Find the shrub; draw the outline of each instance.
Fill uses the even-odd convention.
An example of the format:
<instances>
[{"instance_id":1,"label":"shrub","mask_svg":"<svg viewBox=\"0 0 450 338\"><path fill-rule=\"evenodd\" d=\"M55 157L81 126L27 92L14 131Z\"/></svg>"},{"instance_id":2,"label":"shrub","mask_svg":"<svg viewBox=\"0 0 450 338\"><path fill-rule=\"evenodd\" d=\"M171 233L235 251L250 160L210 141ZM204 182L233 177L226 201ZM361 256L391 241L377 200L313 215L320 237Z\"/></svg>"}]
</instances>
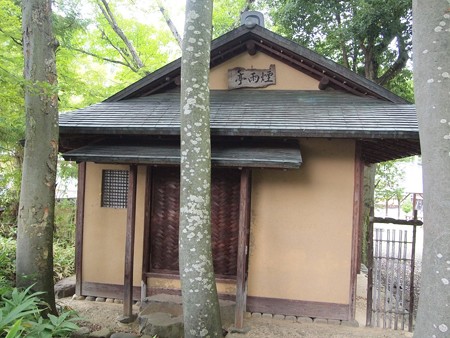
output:
<instances>
[{"instance_id":1,"label":"shrub","mask_svg":"<svg viewBox=\"0 0 450 338\"><path fill-rule=\"evenodd\" d=\"M15 280L15 273L16 243L15 239L7 238L0 236L0 284L7 284L13 287Z\"/></svg>"},{"instance_id":2,"label":"shrub","mask_svg":"<svg viewBox=\"0 0 450 338\"><path fill-rule=\"evenodd\" d=\"M0 337L5 337L9 338L26 336L31 337L40 337L44 338L49 337L67 337L72 332L79 328L74 322L79 319L74 315L74 312L68 312L62 313L59 317L49 314L46 319L41 316L41 312L47 308L40 302L38 296L42 293L30 293L31 287L23 291L19 291L17 288L11 289L3 295L0 301Z\"/></svg>"},{"instance_id":3,"label":"shrub","mask_svg":"<svg viewBox=\"0 0 450 338\"><path fill-rule=\"evenodd\" d=\"M54 277L55 281L71 276L75 273L75 251L73 243L69 243L61 241L55 241L53 246L54 254L53 252L54 260L53 265L54 273Z\"/></svg>"},{"instance_id":4,"label":"shrub","mask_svg":"<svg viewBox=\"0 0 450 338\"><path fill-rule=\"evenodd\" d=\"M55 230L54 237L55 241L62 242L66 243L73 246L75 239L75 225L76 205L75 200L71 199L61 199L56 201L55 206Z\"/></svg>"}]
</instances>

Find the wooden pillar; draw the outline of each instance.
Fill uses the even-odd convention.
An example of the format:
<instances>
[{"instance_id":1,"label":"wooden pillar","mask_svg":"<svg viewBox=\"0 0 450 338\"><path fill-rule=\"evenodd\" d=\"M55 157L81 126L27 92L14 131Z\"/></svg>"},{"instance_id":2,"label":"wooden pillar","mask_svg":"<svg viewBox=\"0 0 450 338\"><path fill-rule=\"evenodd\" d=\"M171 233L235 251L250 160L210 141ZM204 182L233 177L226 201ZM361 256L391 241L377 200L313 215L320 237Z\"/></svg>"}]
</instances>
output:
<instances>
[{"instance_id":1,"label":"wooden pillar","mask_svg":"<svg viewBox=\"0 0 450 338\"><path fill-rule=\"evenodd\" d=\"M135 225L136 203L137 177L137 165L130 165L128 185L127 214L126 234L125 251L124 285L123 314L124 318L132 318L133 293L133 275L134 253Z\"/></svg>"},{"instance_id":2,"label":"wooden pillar","mask_svg":"<svg viewBox=\"0 0 450 338\"><path fill-rule=\"evenodd\" d=\"M244 168L241 173L240 192L240 206L239 223L238 246L237 269L236 298L235 321L235 327L239 329L243 328L244 313L246 309L246 292L247 270L248 238L249 234L251 195L250 197L251 189L251 172L249 168Z\"/></svg>"},{"instance_id":3,"label":"wooden pillar","mask_svg":"<svg viewBox=\"0 0 450 338\"><path fill-rule=\"evenodd\" d=\"M143 246L142 274L141 277L141 302L147 297L147 272L149 272L150 258L150 232L151 212L152 184L152 170L150 166L147 169L146 176L145 199L144 231Z\"/></svg>"},{"instance_id":4,"label":"wooden pillar","mask_svg":"<svg viewBox=\"0 0 450 338\"><path fill-rule=\"evenodd\" d=\"M82 296L82 259L83 239L84 217L85 193L86 171L86 162L78 163L78 175L77 198L76 225L75 244L75 262L76 284L76 295Z\"/></svg>"}]
</instances>

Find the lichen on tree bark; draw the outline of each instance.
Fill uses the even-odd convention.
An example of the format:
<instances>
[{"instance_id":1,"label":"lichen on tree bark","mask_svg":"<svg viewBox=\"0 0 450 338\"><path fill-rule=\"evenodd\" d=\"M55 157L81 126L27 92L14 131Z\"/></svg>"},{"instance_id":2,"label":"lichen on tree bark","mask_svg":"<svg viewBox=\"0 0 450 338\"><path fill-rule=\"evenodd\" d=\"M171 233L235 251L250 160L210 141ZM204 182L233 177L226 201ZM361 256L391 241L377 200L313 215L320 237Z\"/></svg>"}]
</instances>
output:
<instances>
[{"instance_id":1,"label":"lichen on tree bark","mask_svg":"<svg viewBox=\"0 0 450 338\"><path fill-rule=\"evenodd\" d=\"M210 202L211 180L211 159L209 103L209 89L208 85L210 54L212 11L212 1L202 1L188 0L186 4L186 16L182 50L181 83L181 153L179 255L184 317L185 337L222 337L222 333L219 307L213 267L211 243Z\"/></svg>"},{"instance_id":2,"label":"lichen on tree bark","mask_svg":"<svg viewBox=\"0 0 450 338\"><path fill-rule=\"evenodd\" d=\"M414 85L421 144L424 193L424 236L422 274L417 321L413 337L448 337L450 333L450 200L450 81L449 73L450 57L450 0L414 0L413 5L413 18Z\"/></svg>"}]
</instances>

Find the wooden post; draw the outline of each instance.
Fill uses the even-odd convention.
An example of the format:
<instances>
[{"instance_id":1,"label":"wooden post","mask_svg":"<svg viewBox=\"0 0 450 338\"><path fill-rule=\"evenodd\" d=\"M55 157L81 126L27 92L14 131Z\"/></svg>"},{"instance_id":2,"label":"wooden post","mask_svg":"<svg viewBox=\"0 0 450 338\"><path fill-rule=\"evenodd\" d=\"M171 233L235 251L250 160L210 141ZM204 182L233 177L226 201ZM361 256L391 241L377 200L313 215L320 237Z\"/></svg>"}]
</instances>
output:
<instances>
[{"instance_id":1,"label":"wooden post","mask_svg":"<svg viewBox=\"0 0 450 338\"><path fill-rule=\"evenodd\" d=\"M413 328L414 306L414 291L415 257L415 252L416 236L416 232L417 224L416 226L417 218L417 210L414 209L414 215L413 236L412 243L411 262L410 285L410 294L409 315L408 331L413 333Z\"/></svg>"},{"instance_id":2,"label":"wooden post","mask_svg":"<svg viewBox=\"0 0 450 338\"><path fill-rule=\"evenodd\" d=\"M141 302L147 297L147 272L149 272L150 259L149 255L150 251L150 233L151 211L152 185L152 170L150 166L147 169L146 176L145 199L144 229L143 248L142 272L141 283Z\"/></svg>"},{"instance_id":3,"label":"wooden post","mask_svg":"<svg viewBox=\"0 0 450 338\"><path fill-rule=\"evenodd\" d=\"M247 264L248 238L250 218L250 204L251 200L250 196L251 188L251 172L249 168L244 168L241 173L240 192L240 205L239 224L237 270L236 297L235 322L235 326L238 330L243 328L244 313L246 309L246 296Z\"/></svg>"},{"instance_id":4,"label":"wooden post","mask_svg":"<svg viewBox=\"0 0 450 338\"><path fill-rule=\"evenodd\" d=\"M372 315L373 293L373 225L374 209L375 208L371 207L370 212L370 219L367 232L368 232L367 239L367 254L368 272L367 293L367 297L366 320L366 326L372 326Z\"/></svg>"},{"instance_id":5,"label":"wooden post","mask_svg":"<svg viewBox=\"0 0 450 338\"><path fill-rule=\"evenodd\" d=\"M76 225L75 244L75 262L76 284L76 295L81 296L82 294L82 260L83 238L84 218L85 192L86 170L86 162L82 162L78 164L78 175L77 198Z\"/></svg>"},{"instance_id":6,"label":"wooden post","mask_svg":"<svg viewBox=\"0 0 450 338\"><path fill-rule=\"evenodd\" d=\"M137 176L137 165L130 165L128 185L127 214L126 236L125 249L124 287L123 316L130 319L132 318L133 290L133 275L134 253L135 224L136 204Z\"/></svg>"}]
</instances>

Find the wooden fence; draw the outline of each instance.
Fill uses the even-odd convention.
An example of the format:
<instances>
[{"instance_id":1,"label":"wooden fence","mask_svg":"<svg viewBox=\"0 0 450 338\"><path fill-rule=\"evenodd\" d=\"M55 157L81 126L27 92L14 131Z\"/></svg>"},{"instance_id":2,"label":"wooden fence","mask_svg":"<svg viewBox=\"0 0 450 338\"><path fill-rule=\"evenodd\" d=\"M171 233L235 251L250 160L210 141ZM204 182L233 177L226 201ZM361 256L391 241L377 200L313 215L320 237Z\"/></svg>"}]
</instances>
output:
<instances>
[{"instance_id":1,"label":"wooden fence","mask_svg":"<svg viewBox=\"0 0 450 338\"><path fill-rule=\"evenodd\" d=\"M367 301L366 326L374 326L399 330L407 329L412 332L414 324L414 306L415 302L414 295L415 253L416 233L416 227L422 225L421 221L417 220L417 211L414 210L414 220L400 220L389 218L382 218L374 217L372 208L369 226L368 247L368 276ZM373 223L412 225L412 240L408 241L408 230L374 229Z\"/></svg>"}]
</instances>

